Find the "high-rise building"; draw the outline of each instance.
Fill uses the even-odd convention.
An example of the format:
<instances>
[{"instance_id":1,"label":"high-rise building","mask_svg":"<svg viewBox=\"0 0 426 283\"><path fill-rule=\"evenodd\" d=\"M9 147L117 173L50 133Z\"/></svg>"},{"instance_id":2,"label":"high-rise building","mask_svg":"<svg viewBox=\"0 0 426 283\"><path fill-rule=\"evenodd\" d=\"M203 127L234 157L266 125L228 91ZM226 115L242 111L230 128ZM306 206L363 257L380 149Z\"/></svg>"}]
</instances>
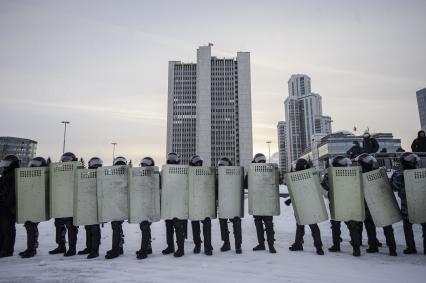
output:
<instances>
[{"instance_id":1,"label":"high-rise building","mask_svg":"<svg viewBox=\"0 0 426 283\"><path fill-rule=\"evenodd\" d=\"M24 138L12 137L0 137L0 159L2 159L6 156L10 154L16 155L20 159L22 167L26 167L31 159L35 157L37 148L37 143L36 141Z\"/></svg>"},{"instance_id":2,"label":"high-rise building","mask_svg":"<svg viewBox=\"0 0 426 283\"><path fill-rule=\"evenodd\" d=\"M309 76L302 74L295 74L297 75L292 75L288 82L288 87L289 95L284 102L285 110L285 116L287 125L286 140L287 162L287 167L291 166L291 162L299 158L303 151L311 146L312 140L312 136L315 134L331 134L331 117L322 115L322 100L321 95L311 92L311 80Z\"/></svg>"},{"instance_id":3,"label":"high-rise building","mask_svg":"<svg viewBox=\"0 0 426 283\"><path fill-rule=\"evenodd\" d=\"M417 91L416 94L419 112L420 121L421 127L423 130L426 130L426 88L424 88L422 89Z\"/></svg>"},{"instance_id":4,"label":"high-rise building","mask_svg":"<svg viewBox=\"0 0 426 283\"><path fill-rule=\"evenodd\" d=\"M287 132L286 126L286 122L284 121L279 121L277 125L278 143L278 149L279 147L278 156L278 161L280 170L282 173L287 172L287 161L286 140L286 130Z\"/></svg>"},{"instance_id":5,"label":"high-rise building","mask_svg":"<svg viewBox=\"0 0 426 283\"><path fill-rule=\"evenodd\" d=\"M198 153L204 160L205 165L215 166L220 158L227 157L231 159L234 164L246 166L251 162L252 156L251 78L250 63L250 52L237 52L236 58L219 58L211 56L211 43L207 46L202 46L197 49L197 63L185 63L178 61L169 61L168 88L167 152L175 152L179 154L183 164L188 164L191 156Z\"/></svg>"}]
</instances>

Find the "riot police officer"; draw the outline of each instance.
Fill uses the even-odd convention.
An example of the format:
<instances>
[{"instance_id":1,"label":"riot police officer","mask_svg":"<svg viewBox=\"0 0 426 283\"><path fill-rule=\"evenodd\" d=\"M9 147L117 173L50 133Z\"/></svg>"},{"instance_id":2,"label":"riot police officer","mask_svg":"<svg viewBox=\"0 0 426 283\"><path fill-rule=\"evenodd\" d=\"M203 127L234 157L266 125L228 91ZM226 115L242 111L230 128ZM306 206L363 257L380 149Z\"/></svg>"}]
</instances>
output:
<instances>
[{"instance_id":1,"label":"riot police officer","mask_svg":"<svg viewBox=\"0 0 426 283\"><path fill-rule=\"evenodd\" d=\"M399 197L401 201L401 212L403 220L403 226L406 243L406 249L404 250L404 254L416 254L417 252L413 231L412 224L409 219L408 215L407 200L405 188L404 175L404 170L416 169L418 167L420 159L415 153L406 152L401 155L400 159L401 169L397 171L393 174L391 178L391 182L393 189L397 192ZM426 223L422 223L421 226L422 226L423 240L424 253L426 256Z\"/></svg>"},{"instance_id":2,"label":"riot police officer","mask_svg":"<svg viewBox=\"0 0 426 283\"><path fill-rule=\"evenodd\" d=\"M151 239L151 225L152 223L148 221L142 221L140 224L140 229L142 234L141 243L141 248L140 250L136 252L137 258L138 259L144 259L146 258L148 254L152 254ZM155 166L155 164L154 160L150 157L146 157L141 160L140 166L143 167L151 167Z\"/></svg>"},{"instance_id":3,"label":"riot police officer","mask_svg":"<svg viewBox=\"0 0 426 283\"><path fill-rule=\"evenodd\" d=\"M353 256L357 257L361 255L360 250L362 239L362 222L350 220L345 223L348 228L350 233L351 243L353 247ZM330 220L332 233L333 246L329 248L329 252L340 252L340 248L341 238L340 239L341 231L341 221ZM346 157L342 156L336 156L332 161L332 167L349 167L352 163L350 159ZM328 174L326 174L322 180L321 184L326 191L329 191L329 187L330 189ZM330 206L332 205L330 199Z\"/></svg>"},{"instance_id":4,"label":"riot police officer","mask_svg":"<svg viewBox=\"0 0 426 283\"><path fill-rule=\"evenodd\" d=\"M175 218L171 219L165 219L166 231L166 236L167 248L161 251L163 255L167 255L173 253L175 257L180 257L184 255L184 246L185 236L184 227L184 223L187 223L187 220ZM169 165L180 165L180 159L177 153L171 152L167 154L167 159L166 163ZM174 230L176 235L176 242L178 248L175 253L174 242Z\"/></svg>"},{"instance_id":5,"label":"riot police officer","mask_svg":"<svg viewBox=\"0 0 426 283\"><path fill-rule=\"evenodd\" d=\"M274 234L275 234L273 226L273 216L253 215L257 234L258 241L258 245L252 249L255 251L265 250L265 239L264 234L266 230L267 241L270 253L276 253L276 249L274 247ZM261 153L257 153L251 163L266 163L266 159L265 155Z\"/></svg>"},{"instance_id":6,"label":"riot police officer","mask_svg":"<svg viewBox=\"0 0 426 283\"><path fill-rule=\"evenodd\" d=\"M241 218L237 216L233 217L235 218L229 220L233 225L234 234L235 242L235 250L237 254L241 254L242 252L241 246L242 242ZM229 237L228 220L229 219L223 218L219 218L220 229L221 233L221 237L223 244L220 250L223 252L228 251L231 249ZM226 157L222 157L218 162L218 167L223 166L232 166L231 160Z\"/></svg>"},{"instance_id":7,"label":"riot police officer","mask_svg":"<svg viewBox=\"0 0 426 283\"><path fill-rule=\"evenodd\" d=\"M367 204L365 201L365 211L366 217L364 223L367 232L368 242L369 246L366 251L368 253L378 253L379 249L378 241L376 231L376 227ZM356 160L361 167L363 174L374 170L377 165L377 160L370 154L364 153L359 155ZM396 246L392 224L387 226L383 227L384 233L389 251L390 256L397 256L396 250Z\"/></svg>"},{"instance_id":8,"label":"riot police officer","mask_svg":"<svg viewBox=\"0 0 426 283\"><path fill-rule=\"evenodd\" d=\"M296 223L296 232L295 241L289 248L290 251L303 251L303 239L305 232L305 225L300 225ZM310 227L315 248L318 255L324 255L324 250L323 252L320 230L317 224L310 224L309 227ZM305 170L311 168L311 166L307 160L301 158L296 161L295 171L300 171ZM290 198L289 201L286 201L286 204L290 204L291 200Z\"/></svg>"},{"instance_id":9,"label":"riot police officer","mask_svg":"<svg viewBox=\"0 0 426 283\"><path fill-rule=\"evenodd\" d=\"M0 180L0 257L8 257L13 255L16 233L15 223L16 221L16 207L15 184L15 169L20 167L20 160L14 155L6 155L0 162L0 169L2 170Z\"/></svg>"},{"instance_id":10,"label":"riot police officer","mask_svg":"<svg viewBox=\"0 0 426 283\"><path fill-rule=\"evenodd\" d=\"M27 221L23 224L26 230L27 236L27 249L24 251L19 253L19 255L23 258L30 258L35 256L37 252L36 251L36 250L38 246L38 238L39 234L38 229L38 224L40 223L36 223L31 221ZM35 157L29 162L28 167L45 167L48 165L47 164L46 160L42 157Z\"/></svg>"},{"instance_id":11,"label":"riot police officer","mask_svg":"<svg viewBox=\"0 0 426 283\"><path fill-rule=\"evenodd\" d=\"M55 218L54 222L56 233L56 242L59 246L53 250L49 251L49 254L57 254L64 253L64 256L68 257L69 256L74 256L76 253L77 236L78 232L78 226L73 226L73 217L68 217L64 218ZM61 162L71 162L78 161L77 157L71 152L65 152L61 157ZM65 235L68 230L68 238L69 248L66 252L65 241Z\"/></svg>"},{"instance_id":12,"label":"riot police officer","mask_svg":"<svg viewBox=\"0 0 426 283\"><path fill-rule=\"evenodd\" d=\"M90 259L95 258L99 256L99 249L101 238L101 229L99 224L95 224L91 225L85 225L86 237L86 248L78 252L78 255L83 255L87 254L87 258ZM94 157L89 160L88 164L88 168L91 169L96 169L103 166L103 162L100 158L96 157Z\"/></svg>"},{"instance_id":13,"label":"riot police officer","mask_svg":"<svg viewBox=\"0 0 426 283\"><path fill-rule=\"evenodd\" d=\"M213 248L211 244L211 219L212 218L208 217L201 221L203 225L204 250L204 253L210 257L213 253ZM202 241L200 235L201 232L200 227L200 221L196 220L197 221L191 221L191 225L193 234L193 238L195 246L193 252L198 255L201 251L201 245ZM203 159L199 155L195 155L191 157L189 164L191 166L203 166Z\"/></svg>"},{"instance_id":14,"label":"riot police officer","mask_svg":"<svg viewBox=\"0 0 426 283\"><path fill-rule=\"evenodd\" d=\"M123 254L124 234L123 232L122 225L124 221L113 221L111 222L112 234L112 249L107 251L107 253L105 256L106 259L112 259L118 257L122 254ZM127 165L127 160L125 157L119 156L113 160L113 166L123 166Z\"/></svg>"}]
</instances>

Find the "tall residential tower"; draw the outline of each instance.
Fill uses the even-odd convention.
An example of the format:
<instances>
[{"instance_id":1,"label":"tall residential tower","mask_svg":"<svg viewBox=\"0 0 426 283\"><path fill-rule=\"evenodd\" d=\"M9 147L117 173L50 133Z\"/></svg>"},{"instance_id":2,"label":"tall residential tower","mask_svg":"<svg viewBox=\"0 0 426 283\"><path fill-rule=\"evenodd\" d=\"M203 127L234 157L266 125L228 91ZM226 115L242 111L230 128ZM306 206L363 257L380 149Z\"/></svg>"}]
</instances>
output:
<instances>
[{"instance_id":1,"label":"tall residential tower","mask_svg":"<svg viewBox=\"0 0 426 283\"><path fill-rule=\"evenodd\" d=\"M426 88L424 88L422 89L417 91L416 94L419 112L420 122L421 125L421 129L426 130Z\"/></svg>"}]
</instances>

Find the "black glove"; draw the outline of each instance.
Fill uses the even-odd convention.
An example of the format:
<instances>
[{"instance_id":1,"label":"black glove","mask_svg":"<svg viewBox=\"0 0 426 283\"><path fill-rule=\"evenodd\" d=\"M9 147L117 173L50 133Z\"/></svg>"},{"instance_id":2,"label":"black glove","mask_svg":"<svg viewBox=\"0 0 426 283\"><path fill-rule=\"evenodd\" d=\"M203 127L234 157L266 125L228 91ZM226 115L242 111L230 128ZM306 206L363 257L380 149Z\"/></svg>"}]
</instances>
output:
<instances>
[{"instance_id":1,"label":"black glove","mask_svg":"<svg viewBox=\"0 0 426 283\"><path fill-rule=\"evenodd\" d=\"M291 199L290 198L288 199L284 202L286 204L284 205L290 206L291 202Z\"/></svg>"}]
</instances>

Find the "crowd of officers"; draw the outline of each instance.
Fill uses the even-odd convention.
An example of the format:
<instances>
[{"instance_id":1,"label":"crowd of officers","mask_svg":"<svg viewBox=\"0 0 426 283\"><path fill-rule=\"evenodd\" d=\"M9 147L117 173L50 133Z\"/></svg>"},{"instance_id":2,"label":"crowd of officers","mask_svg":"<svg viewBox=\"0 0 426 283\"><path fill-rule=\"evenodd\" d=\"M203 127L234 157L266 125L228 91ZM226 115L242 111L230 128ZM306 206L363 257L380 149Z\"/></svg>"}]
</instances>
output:
<instances>
[{"instance_id":1,"label":"crowd of officers","mask_svg":"<svg viewBox=\"0 0 426 283\"><path fill-rule=\"evenodd\" d=\"M13 255L16 231L15 169L20 167L20 160L15 155L8 155L0 162L0 166L3 170L0 179L0 257L8 257ZM66 257L77 255L87 255L88 259L98 257L101 240L101 224L89 225L85 226L86 238L86 248L77 252L76 247L77 242L78 226L73 226L73 218L56 218L54 222L57 247L48 254L62 254ZM418 168L419 158L415 153L405 152L400 157L401 168L392 175L391 182L393 189L397 192L401 202L401 211L406 245L405 254L413 254L417 253L412 226L408 218L403 171ZM365 227L368 239L367 253L377 253L382 245L376 237L376 228L366 203L365 205L366 215L364 222L352 221L345 222L350 234L350 243L353 248L353 256L360 256L361 252L363 224ZM184 256L184 244L187 233L188 220L175 218L165 221L167 247L161 252L165 255L172 254L176 257ZM265 241L265 231L267 245L270 253L276 253L274 246L274 233L273 216L254 215L254 220L258 242L252 251L259 251L266 250ZM193 251L196 255L201 252L201 244L204 243L204 253L210 256L213 252L211 241L211 219L207 218L202 221L191 221L193 239L195 246ZM235 241L235 253L241 254L242 237L241 218L235 217L231 219L219 219L221 237L223 244L220 249L223 253L231 249L228 226L228 222L232 222ZM105 258L110 259L118 257L123 254L124 235L122 227L123 221L112 221L112 249L107 251ZM27 249L18 254L23 258L30 258L36 255L36 251L38 247L38 224L28 221L24 224L27 234ZM151 240L151 223L147 220L139 224L142 233L141 248L136 253L137 259L143 259L152 253ZM364 173L374 170L377 164L376 160L371 154L358 152L354 158ZM333 245L329 248L329 252L340 252L342 239L341 234L341 222L330 219ZM296 224L296 234L294 243L289 247L289 251L302 251L304 242L305 226ZM317 255L324 255L323 247L320 230L317 224L310 224L310 228ZM397 256L395 240L393 229L391 225L383 228L390 256ZM352 160L344 156L337 156L332 161L331 167L346 167L351 166ZM310 162L304 159L298 159L293 171L301 171L311 168ZM36 157L29 162L29 167L44 167L49 166L43 157ZM95 169L103 165L102 159L93 156L88 163L88 169ZM172 152L167 155L167 164L172 165L181 164L178 154ZM62 155L61 162L77 161L77 157L73 153L67 152ZM195 154L190 161L190 166L203 166L203 159ZM148 156L141 160L140 167L154 166L154 160ZM254 156L252 163L266 163L266 157L259 153ZM127 160L120 156L113 160L113 166L127 165ZM232 166L232 162L227 158L221 158L217 166ZM329 191L329 179L326 173L321 183L324 190ZM422 223L424 253L426 255L426 223ZM426 141L425 134L422 130L417 138L421 141ZM367 146L375 147L377 142L373 140L366 142ZM418 141L414 141L412 147L424 146ZM285 203L289 206L291 202L289 198ZM202 223L203 242L201 238L201 225ZM68 235L68 250L65 239ZM175 235L177 248L174 243ZM370 139L369 135L364 137Z\"/></svg>"}]
</instances>

